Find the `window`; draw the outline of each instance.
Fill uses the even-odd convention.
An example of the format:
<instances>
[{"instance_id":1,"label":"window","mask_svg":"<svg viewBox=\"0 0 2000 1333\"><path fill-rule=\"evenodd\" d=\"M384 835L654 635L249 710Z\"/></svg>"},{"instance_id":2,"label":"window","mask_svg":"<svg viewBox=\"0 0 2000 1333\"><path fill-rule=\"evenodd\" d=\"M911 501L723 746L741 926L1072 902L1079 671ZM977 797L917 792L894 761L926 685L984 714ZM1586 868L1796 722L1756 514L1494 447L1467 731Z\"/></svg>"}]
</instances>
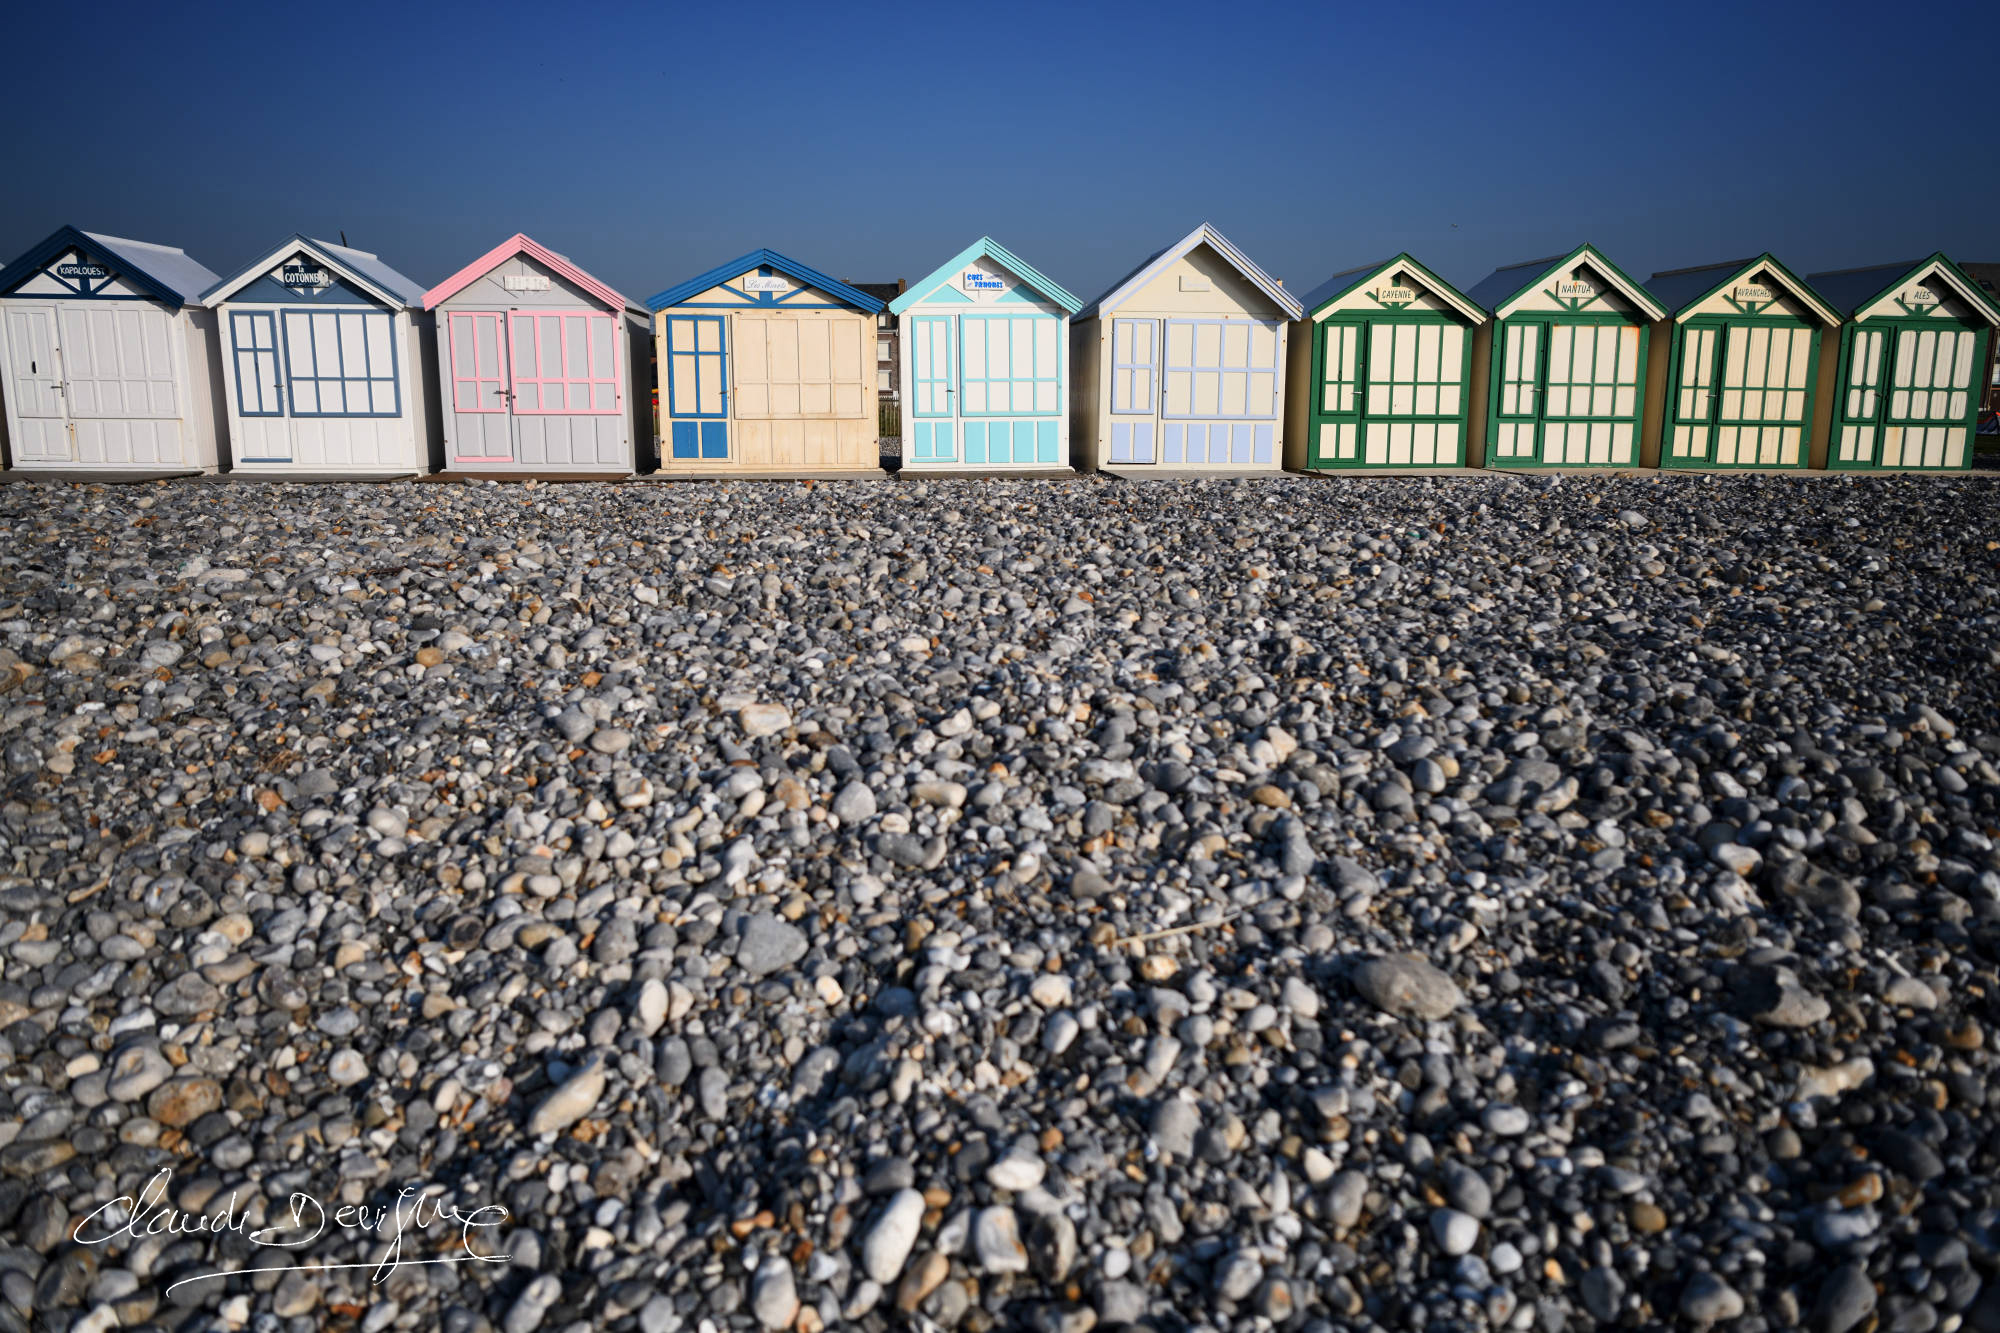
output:
<instances>
[{"instance_id":1,"label":"window","mask_svg":"<svg viewBox=\"0 0 2000 1333\"><path fill-rule=\"evenodd\" d=\"M886 393L891 391L891 375L887 369L878 371L878 391Z\"/></svg>"},{"instance_id":2,"label":"window","mask_svg":"<svg viewBox=\"0 0 2000 1333\"><path fill-rule=\"evenodd\" d=\"M1112 413L1149 414L1155 410L1155 385L1157 354L1157 324L1153 320L1117 319L1113 321L1113 366Z\"/></svg>"},{"instance_id":3,"label":"window","mask_svg":"<svg viewBox=\"0 0 2000 1333\"><path fill-rule=\"evenodd\" d=\"M888 312L878 313L878 328L886 329L892 327L892 317Z\"/></svg>"},{"instance_id":4,"label":"window","mask_svg":"<svg viewBox=\"0 0 2000 1333\"><path fill-rule=\"evenodd\" d=\"M1416 416L1456 416L1460 410L1460 376L1463 357L1463 330L1457 325L1419 324L1377 322L1371 324L1368 363L1367 412L1371 415Z\"/></svg>"},{"instance_id":5,"label":"window","mask_svg":"<svg viewBox=\"0 0 2000 1333\"><path fill-rule=\"evenodd\" d=\"M1056 389L1058 363L1057 320L1047 316L966 316L961 319L963 396L960 410L967 415L1050 413L1060 410Z\"/></svg>"},{"instance_id":6,"label":"window","mask_svg":"<svg viewBox=\"0 0 2000 1333\"><path fill-rule=\"evenodd\" d=\"M283 317L288 379L292 387L294 416L399 416L392 316L381 311L285 311Z\"/></svg>"},{"instance_id":7,"label":"window","mask_svg":"<svg viewBox=\"0 0 2000 1333\"><path fill-rule=\"evenodd\" d=\"M1972 359L1976 337L1972 331L1902 329L1898 332L1889 414L1891 421L1954 422L1962 420L1968 412L1967 390L1973 378Z\"/></svg>"},{"instance_id":8,"label":"window","mask_svg":"<svg viewBox=\"0 0 2000 1333\"><path fill-rule=\"evenodd\" d=\"M1553 325L1550 335L1546 416L1563 419L1629 417L1636 411L1638 328L1626 325L1576 325L1564 323Z\"/></svg>"},{"instance_id":9,"label":"window","mask_svg":"<svg viewBox=\"0 0 2000 1333\"><path fill-rule=\"evenodd\" d=\"M1774 422L1803 425L1807 409L1804 391L1811 338L1811 330L1737 326L1730 329L1725 346L1721 419L1727 422Z\"/></svg>"},{"instance_id":10,"label":"window","mask_svg":"<svg viewBox=\"0 0 2000 1333\"><path fill-rule=\"evenodd\" d=\"M1328 323L1325 327L1322 411L1329 414L1349 414L1357 409L1357 355L1361 332L1359 326Z\"/></svg>"},{"instance_id":11,"label":"window","mask_svg":"<svg viewBox=\"0 0 2000 1333\"><path fill-rule=\"evenodd\" d=\"M877 348L878 361L889 361L893 359L893 346L891 341L887 339L878 339Z\"/></svg>"},{"instance_id":12,"label":"window","mask_svg":"<svg viewBox=\"0 0 2000 1333\"><path fill-rule=\"evenodd\" d=\"M616 328L612 316L600 314L514 311L508 315L515 412L527 415L581 413L608 415L618 412L615 353Z\"/></svg>"},{"instance_id":13,"label":"window","mask_svg":"<svg viewBox=\"0 0 2000 1333\"><path fill-rule=\"evenodd\" d=\"M1270 418L1276 413L1277 325L1224 319L1171 319L1166 322L1163 415L1169 418Z\"/></svg>"}]
</instances>

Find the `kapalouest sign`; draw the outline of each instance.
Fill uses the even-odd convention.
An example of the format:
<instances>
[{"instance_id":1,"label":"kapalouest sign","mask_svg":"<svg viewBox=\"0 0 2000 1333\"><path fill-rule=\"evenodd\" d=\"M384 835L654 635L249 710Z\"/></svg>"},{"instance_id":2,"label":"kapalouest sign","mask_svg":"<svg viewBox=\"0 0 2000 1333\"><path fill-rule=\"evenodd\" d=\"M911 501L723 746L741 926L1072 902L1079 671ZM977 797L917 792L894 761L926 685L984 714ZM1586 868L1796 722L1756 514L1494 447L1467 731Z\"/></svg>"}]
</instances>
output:
<instances>
[{"instance_id":1,"label":"kapalouest sign","mask_svg":"<svg viewBox=\"0 0 2000 1333\"><path fill-rule=\"evenodd\" d=\"M56 265L54 272L58 277L78 279L102 279L109 277L109 270L103 265L85 262L66 262Z\"/></svg>"}]
</instances>

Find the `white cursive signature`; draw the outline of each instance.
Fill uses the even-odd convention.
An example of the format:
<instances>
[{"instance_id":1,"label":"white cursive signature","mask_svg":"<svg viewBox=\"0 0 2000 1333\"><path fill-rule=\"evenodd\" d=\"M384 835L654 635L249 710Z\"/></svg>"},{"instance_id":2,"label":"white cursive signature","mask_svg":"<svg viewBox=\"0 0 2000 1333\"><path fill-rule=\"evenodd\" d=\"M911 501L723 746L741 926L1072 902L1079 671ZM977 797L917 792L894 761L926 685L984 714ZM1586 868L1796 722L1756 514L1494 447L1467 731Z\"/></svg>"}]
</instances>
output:
<instances>
[{"instance_id":1,"label":"white cursive signature","mask_svg":"<svg viewBox=\"0 0 2000 1333\"><path fill-rule=\"evenodd\" d=\"M161 1234L199 1235L234 1231L259 1247L298 1249L317 1241L331 1226L343 1232L374 1232L385 1246L380 1257L372 1263L331 1264L316 1262L240 1271L274 1272L373 1269L372 1283L379 1284L402 1265L451 1265L469 1262L508 1264L510 1256L475 1253L470 1244L475 1231L500 1226L509 1218L505 1207L493 1203L463 1213L457 1206L417 1187L405 1186L393 1203L378 1206L346 1205L330 1210L314 1196L294 1191L289 1198L290 1222L248 1230L249 1217L237 1213L238 1191L232 1191L223 1207L210 1214L191 1214L165 1203L173 1169L161 1168L135 1196L116 1196L78 1221L70 1235L80 1245L101 1245L125 1235L135 1240ZM463 1255L428 1259L404 1259L402 1250L406 1233L422 1233L439 1223L456 1227ZM84 1237L84 1229L117 1204L128 1214L123 1223L96 1237ZM168 1294L182 1286L239 1271L220 1269L180 1279L166 1288Z\"/></svg>"}]
</instances>

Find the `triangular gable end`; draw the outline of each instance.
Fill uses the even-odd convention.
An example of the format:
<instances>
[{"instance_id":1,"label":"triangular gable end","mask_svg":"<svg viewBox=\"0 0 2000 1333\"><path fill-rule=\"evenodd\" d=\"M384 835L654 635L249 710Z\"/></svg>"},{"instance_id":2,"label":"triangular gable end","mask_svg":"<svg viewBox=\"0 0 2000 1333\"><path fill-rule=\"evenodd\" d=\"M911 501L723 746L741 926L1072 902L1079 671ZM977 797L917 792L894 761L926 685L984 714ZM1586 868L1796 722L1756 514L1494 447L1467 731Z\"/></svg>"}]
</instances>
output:
<instances>
[{"instance_id":1,"label":"triangular gable end","mask_svg":"<svg viewBox=\"0 0 2000 1333\"><path fill-rule=\"evenodd\" d=\"M262 272L233 289L224 299L242 303L257 303L345 305L364 304L387 309L387 304L380 295L354 281L345 273L302 248L294 248Z\"/></svg>"},{"instance_id":2,"label":"triangular gable end","mask_svg":"<svg viewBox=\"0 0 2000 1333\"><path fill-rule=\"evenodd\" d=\"M1108 291L1079 311L1076 318L1087 319L1100 316L1124 304L1174 264L1198 248L1206 248L1274 305L1285 318L1300 319L1304 310L1295 297L1210 224L1203 223L1174 245L1162 250Z\"/></svg>"},{"instance_id":3,"label":"triangular gable end","mask_svg":"<svg viewBox=\"0 0 2000 1333\"><path fill-rule=\"evenodd\" d=\"M920 303L965 303L1026 304L1050 307L1072 314L1081 306L1075 297L991 239L984 236L891 301L888 309L897 315Z\"/></svg>"},{"instance_id":4,"label":"triangular gable end","mask_svg":"<svg viewBox=\"0 0 2000 1333\"><path fill-rule=\"evenodd\" d=\"M111 247L74 227L64 226L0 271L0 295L32 297L160 300L176 310L187 304L182 294Z\"/></svg>"},{"instance_id":5,"label":"triangular gable end","mask_svg":"<svg viewBox=\"0 0 2000 1333\"><path fill-rule=\"evenodd\" d=\"M1809 318L1832 328L1840 327L1840 314L1803 279L1767 252L1743 264L1715 266L1720 279L1673 312L1675 322L1685 322L1703 313L1724 316L1759 316L1763 314L1789 314L1794 318ZM1677 274L1654 274L1654 278L1671 278Z\"/></svg>"},{"instance_id":6,"label":"triangular gable end","mask_svg":"<svg viewBox=\"0 0 2000 1333\"><path fill-rule=\"evenodd\" d=\"M1487 320L1485 310L1405 253L1381 265L1368 266L1335 277L1304 298L1308 314L1317 321L1345 311L1398 313L1411 310L1458 314L1475 326Z\"/></svg>"},{"instance_id":7,"label":"triangular gable end","mask_svg":"<svg viewBox=\"0 0 2000 1333\"><path fill-rule=\"evenodd\" d=\"M623 312L630 304L622 295L569 260L520 232L424 294L423 309L430 310L516 256L524 256L603 303L614 312Z\"/></svg>"},{"instance_id":8,"label":"triangular gable end","mask_svg":"<svg viewBox=\"0 0 2000 1333\"><path fill-rule=\"evenodd\" d=\"M228 278L221 279L202 296L202 304L212 309L244 292L246 299L261 299L291 291L296 294L334 289L343 283L361 297L392 309L405 309L409 304L400 293L390 290L370 274L363 273L339 257L338 250L299 233ZM311 267L299 260L312 260Z\"/></svg>"},{"instance_id":9,"label":"triangular gable end","mask_svg":"<svg viewBox=\"0 0 2000 1333\"><path fill-rule=\"evenodd\" d=\"M1947 318L1980 320L1991 326L2000 327L2000 309L1946 257L1939 253L1910 269L1893 285L1858 308L1853 317L1858 323L1872 317L1895 318L1924 318L1942 315Z\"/></svg>"},{"instance_id":10,"label":"triangular gable end","mask_svg":"<svg viewBox=\"0 0 2000 1333\"><path fill-rule=\"evenodd\" d=\"M870 316L884 310L886 302L768 249L754 251L648 298L645 304L652 312L679 306L717 306L725 308L807 308L829 304L849 307Z\"/></svg>"},{"instance_id":11,"label":"triangular gable end","mask_svg":"<svg viewBox=\"0 0 2000 1333\"><path fill-rule=\"evenodd\" d=\"M1639 319L1664 319L1667 313L1646 290L1587 243L1541 271L1509 297L1495 305L1494 316L1502 320L1520 311L1559 314L1616 313Z\"/></svg>"}]
</instances>

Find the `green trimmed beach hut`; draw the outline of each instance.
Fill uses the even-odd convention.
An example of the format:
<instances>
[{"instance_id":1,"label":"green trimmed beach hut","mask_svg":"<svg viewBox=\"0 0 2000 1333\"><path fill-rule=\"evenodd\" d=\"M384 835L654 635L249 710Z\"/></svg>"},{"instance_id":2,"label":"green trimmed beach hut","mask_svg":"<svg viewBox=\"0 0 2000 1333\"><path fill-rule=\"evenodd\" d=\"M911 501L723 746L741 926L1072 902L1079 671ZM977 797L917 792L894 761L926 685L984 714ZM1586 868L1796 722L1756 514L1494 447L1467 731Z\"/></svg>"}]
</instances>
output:
<instances>
[{"instance_id":1,"label":"green trimmed beach hut","mask_svg":"<svg viewBox=\"0 0 2000 1333\"><path fill-rule=\"evenodd\" d=\"M1755 258L1655 273L1646 288L1669 312L1652 330L1667 357L1656 359L1658 384L1649 394L1645 462L1671 468L1785 468L1809 466L1822 330L1840 328L1841 314L1768 252Z\"/></svg>"},{"instance_id":2,"label":"green trimmed beach hut","mask_svg":"<svg viewBox=\"0 0 2000 1333\"><path fill-rule=\"evenodd\" d=\"M907 387L902 424L903 471L969 469L1000 471L1069 467L1069 317L1081 306L1078 299L991 239L983 237L890 302L889 311L901 319L902 381Z\"/></svg>"},{"instance_id":3,"label":"green trimmed beach hut","mask_svg":"<svg viewBox=\"0 0 2000 1333\"><path fill-rule=\"evenodd\" d=\"M1979 401L1976 378L2000 320L2000 308L1952 261L1940 252L1923 261L1809 275L1811 283L1846 317L1833 366L1822 370L1835 382L1835 394L1823 415L1829 418L1827 466L1837 469L1892 470L1952 470L1970 468Z\"/></svg>"},{"instance_id":4,"label":"green trimmed beach hut","mask_svg":"<svg viewBox=\"0 0 2000 1333\"><path fill-rule=\"evenodd\" d=\"M1493 316L1479 328L1474 355L1488 370L1487 416L1475 421L1473 459L1498 468L1638 466L1650 325L1666 315L1647 290L1587 243L1562 256L1499 268L1466 294Z\"/></svg>"},{"instance_id":5,"label":"green trimmed beach hut","mask_svg":"<svg viewBox=\"0 0 2000 1333\"><path fill-rule=\"evenodd\" d=\"M1391 260L1338 273L1302 299L1304 319L1289 343L1287 465L1295 470L1463 467L1473 395L1471 385L1475 332L1489 317L1479 305L1405 253Z\"/></svg>"}]
</instances>

